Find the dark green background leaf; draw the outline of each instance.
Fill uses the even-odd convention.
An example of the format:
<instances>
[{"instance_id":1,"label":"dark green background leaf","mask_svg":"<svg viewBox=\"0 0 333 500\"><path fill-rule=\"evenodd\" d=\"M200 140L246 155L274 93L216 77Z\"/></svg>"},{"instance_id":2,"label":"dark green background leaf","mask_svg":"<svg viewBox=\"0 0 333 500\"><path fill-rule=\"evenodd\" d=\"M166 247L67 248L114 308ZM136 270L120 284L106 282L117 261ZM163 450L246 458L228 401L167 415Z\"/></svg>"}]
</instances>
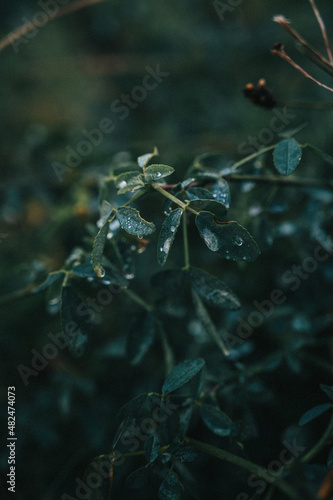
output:
<instances>
[{"instance_id":1,"label":"dark green background leaf","mask_svg":"<svg viewBox=\"0 0 333 500\"><path fill-rule=\"evenodd\" d=\"M180 387L185 384L190 380L202 369L206 362L201 358L190 360L186 360L175 367L168 376L162 387L162 393L167 394L174 391Z\"/></svg>"}]
</instances>

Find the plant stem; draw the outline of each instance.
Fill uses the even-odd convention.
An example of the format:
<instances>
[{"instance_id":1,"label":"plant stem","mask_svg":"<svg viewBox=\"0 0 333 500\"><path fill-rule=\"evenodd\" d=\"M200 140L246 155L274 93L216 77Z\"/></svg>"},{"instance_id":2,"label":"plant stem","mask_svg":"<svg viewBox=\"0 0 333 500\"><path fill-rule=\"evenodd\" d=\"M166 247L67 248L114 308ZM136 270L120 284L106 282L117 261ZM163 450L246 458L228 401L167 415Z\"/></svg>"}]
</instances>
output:
<instances>
[{"instance_id":1,"label":"plant stem","mask_svg":"<svg viewBox=\"0 0 333 500\"><path fill-rule=\"evenodd\" d=\"M130 289L124 287L123 289L126 294L135 302L148 312L150 312L154 310L154 306L153 306L149 304L140 297L137 293Z\"/></svg>"},{"instance_id":2,"label":"plant stem","mask_svg":"<svg viewBox=\"0 0 333 500\"><path fill-rule=\"evenodd\" d=\"M313 179L289 178L291 177L286 178L275 176L248 175L243 175L233 174L225 177L228 181L245 182L271 183L286 186L297 187L301 186L310 188L332 190L333 186L327 183Z\"/></svg>"},{"instance_id":3,"label":"plant stem","mask_svg":"<svg viewBox=\"0 0 333 500\"><path fill-rule=\"evenodd\" d=\"M184 250L184 254L185 266L184 268L185 270L189 268L190 267L189 250L188 240L187 223L187 217L186 210L183 214L183 236Z\"/></svg>"},{"instance_id":4,"label":"plant stem","mask_svg":"<svg viewBox=\"0 0 333 500\"><path fill-rule=\"evenodd\" d=\"M263 148L248 156L237 162L232 165L231 169L234 170L238 168L242 165L263 154L273 149L277 146L277 142L276 144L274 144L265 148Z\"/></svg>"},{"instance_id":5,"label":"plant stem","mask_svg":"<svg viewBox=\"0 0 333 500\"><path fill-rule=\"evenodd\" d=\"M302 463L306 463L312 460L332 439L333 433L333 413L330 420L330 421L323 435L322 436L309 452L302 457Z\"/></svg>"},{"instance_id":6,"label":"plant stem","mask_svg":"<svg viewBox=\"0 0 333 500\"><path fill-rule=\"evenodd\" d=\"M185 443L190 445L203 452L227 462L235 465L263 479L270 484L276 480L276 476L272 476L268 470L263 467L224 450L196 440L195 439L186 437L184 440ZM285 482L280 480L275 482L275 486L285 493L288 497L297 500L299 500L299 497L294 489Z\"/></svg>"},{"instance_id":7,"label":"plant stem","mask_svg":"<svg viewBox=\"0 0 333 500\"><path fill-rule=\"evenodd\" d=\"M195 210L188 206L188 204L183 202L173 195L167 191L156 184L153 184L152 187L158 192L181 207L184 211L186 209L188 210L196 215L199 213Z\"/></svg>"},{"instance_id":8,"label":"plant stem","mask_svg":"<svg viewBox=\"0 0 333 500\"><path fill-rule=\"evenodd\" d=\"M0 306L2 306L15 301L26 297L32 294L32 292L35 287L35 285L29 285L28 287L21 289L18 290L4 296L0 297Z\"/></svg>"}]
</instances>

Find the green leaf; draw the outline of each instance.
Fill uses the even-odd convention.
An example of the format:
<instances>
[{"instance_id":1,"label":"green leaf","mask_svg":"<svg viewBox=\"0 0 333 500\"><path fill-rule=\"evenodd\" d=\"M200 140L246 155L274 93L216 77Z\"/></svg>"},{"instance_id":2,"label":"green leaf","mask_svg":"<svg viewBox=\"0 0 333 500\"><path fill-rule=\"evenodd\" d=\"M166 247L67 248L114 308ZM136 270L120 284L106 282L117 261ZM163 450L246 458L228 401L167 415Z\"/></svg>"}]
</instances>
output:
<instances>
[{"instance_id":1,"label":"green leaf","mask_svg":"<svg viewBox=\"0 0 333 500\"><path fill-rule=\"evenodd\" d=\"M144 184L143 185L142 178L142 174L135 171L126 172L121 174L116 177L115 182L116 185L119 189L117 194L124 194L130 191L133 191L142 188Z\"/></svg>"},{"instance_id":2,"label":"green leaf","mask_svg":"<svg viewBox=\"0 0 333 500\"><path fill-rule=\"evenodd\" d=\"M136 181L140 178L142 174L140 172L134 171L128 171L130 172L125 172L119 175L115 178L115 183L116 187L121 188L122 188L129 184L136 183Z\"/></svg>"},{"instance_id":3,"label":"green leaf","mask_svg":"<svg viewBox=\"0 0 333 500\"><path fill-rule=\"evenodd\" d=\"M231 290L231 289L217 278L200 269L190 267L188 270L188 274L192 286L203 300L210 306L226 309L236 310L240 308L241 304L238 298Z\"/></svg>"},{"instance_id":4,"label":"green leaf","mask_svg":"<svg viewBox=\"0 0 333 500\"><path fill-rule=\"evenodd\" d=\"M179 208L172 211L167 217L163 223L159 236L157 246L157 256L159 264L162 266L164 265L166 261L180 223L183 212L181 208Z\"/></svg>"},{"instance_id":5,"label":"green leaf","mask_svg":"<svg viewBox=\"0 0 333 500\"><path fill-rule=\"evenodd\" d=\"M212 193L207 189L199 187L195 187L191 188L186 191L186 195L189 200L193 200L198 199L207 200L211 199L214 200L214 197Z\"/></svg>"},{"instance_id":6,"label":"green leaf","mask_svg":"<svg viewBox=\"0 0 333 500\"><path fill-rule=\"evenodd\" d=\"M132 327L128 335L126 349L128 358L133 366L134 365L139 364L142 360L152 344L154 340L155 334L155 318L151 313L147 313L147 314L144 320L139 322Z\"/></svg>"},{"instance_id":7,"label":"green leaf","mask_svg":"<svg viewBox=\"0 0 333 500\"><path fill-rule=\"evenodd\" d=\"M155 231L155 225L151 222L144 220L140 215L139 211L131 207L120 207L117 212L117 218L122 228L130 234L140 237L150 234Z\"/></svg>"},{"instance_id":8,"label":"green leaf","mask_svg":"<svg viewBox=\"0 0 333 500\"><path fill-rule=\"evenodd\" d=\"M203 421L208 428L215 434L219 436L229 436L235 433L235 426L231 419L223 412L217 407L210 404L202 404L200 407L200 414Z\"/></svg>"},{"instance_id":9,"label":"green leaf","mask_svg":"<svg viewBox=\"0 0 333 500\"><path fill-rule=\"evenodd\" d=\"M212 340L226 357L230 352L226 346L223 340L217 331L215 326L210 317L209 314L197 292L192 288L192 293L193 301L195 308L197 316L205 330Z\"/></svg>"},{"instance_id":10,"label":"green leaf","mask_svg":"<svg viewBox=\"0 0 333 500\"><path fill-rule=\"evenodd\" d=\"M184 489L183 485L180 482L178 477L176 473L171 470L166 476L163 481L160 487L158 492L158 496L159 500L180 500L181 496L181 493Z\"/></svg>"},{"instance_id":11,"label":"green leaf","mask_svg":"<svg viewBox=\"0 0 333 500\"><path fill-rule=\"evenodd\" d=\"M309 422L315 419L329 409L333 407L331 403L328 403L324 404L318 405L312 408L303 414L299 421L299 425L304 425Z\"/></svg>"},{"instance_id":12,"label":"green leaf","mask_svg":"<svg viewBox=\"0 0 333 500\"><path fill-rule=\"evenodd\" d=\"M147 167L144 174L146 182L148 182L155 181L170 175L174 172L174 168L170 167L170 166L158 164L154 164Z\"/></svg>"},{"instance_id":13,"label":"green leaf","mask_svg":"<svg viewBox=\"0 0 333 500\"><path fill-rule=\"evenodd\" d=\"M136 470L129 475L126 479L126 484L125 482L126 489L139 489L141 490L147 487L151 478L151 474L148 468L144 466Z\"/></svg>"},{"instance_id":14,"label":"green leaf","mask_svg":"<svg viewBox=\"0 0 333 500\"><path fill-rule=\"evenodd\" d=\"M213 186L212 191L213 196L215 200L221 203L228 209L229 209L231 201L231 198L229 186L226 180L222 178L219 178Z\"/></svg>"},{"instance_id":15,"label":"green leaf","mask_svg":"<svg viewBox=\"0 0 333 500\"><path fill-rule=\"evenodd\" d=\"M149 162L153 157L158 156L158 151L156 147L155 147L153 152L138 157L137 160L139 167L144 168L148 165Z\"/></svg>"},{"instance_id":16,"label":"green leaf","mask_svg":"<svg viewBox=\"0 0 333 500\"><path fill-rule=\"evenodd\" d=\"M298 143L293 139L285 139L278 143L273 153L273 157L275 166L281 175L289 175L295 170L301 159L302 151Z\"/></svg>"},{"instance_id":17,"label":"green leaf","mask_svg":"<svg viewBox=\"0 0 333 500\"><path fill-rule=\"evenodd\" d=\"M229 161L223 154L216 152L206 153L202 154L195 158L193 165L197 168L201 168L206 169L204 168L220 170L229 166ZM219 176L219 171L215 173Z\"/></svg>"},{"instance_id":18,"label":"green leaf","mask_svg":"<svg viewBox=\"0 0 333 500\"><path fill-rule=\"evenodd\" d=\"M92 262L93 268L96 274L100 278L105 275L105 271L101 264L103 256L104 247L109 229L109 219L111 215L112 209L109 214L109 215L97 234L94 240L92 252Z\"/></svg>"},{"instance_id":19,"label":"green leaf","mask_svg":"<svg viewBox=\"0 0 333 500\"><path fill-rule=\"evenodd\" d=\"M197 211L205 211L213 213L217 217L220 219L224 217L225 216L227 212L227 208L221 203L213 199L194 199L196 200L191 200L189 204L190 207Z\"/></svg>"},{"instance_id":20,"label":"green leaf","mask_svg":"<svg viewBox=\"0 0 333 500\"><path fill-rule=\"evenodd\" d=\"M207 246L212 251L217 252L223 257L234 260L238 260L253 261L259 255L260 251L256 243L252 237L244 227L234 221L220 224L216 222L213 214L209 212L203 211L196 216L196 224L200 234Z\"/></svg>"},{"instance_id":21,"label":"green leaf","mask_svg":"<svg viewBox=\"0 0 333 500\"><path fill-rule=\"evenodd\" d=\"M79 298L73 286L67 281L66 285L62 287L61 300L61 320L62 330L71 352L77 357L83 356L88 339L86 334L82 332L79 323L81 323L82 319L79 315L79 310L83 303Z\"/></svg>"},{"instance_id":22,"label":"green leaf","mask_svg":"<svg viewBox=\"0 0 333 500\"><path fill-rule=\"evenodd\" d=\"M155 461L158 458L160 449L160 443L158 438L155 434L150 436L149 436L145 442L144 448L144 452L147 459L150 463Z\"/></svg>"},{"instance_id":23,"label":"green leaf","mask_svg":"<svg viewBox=\"0 0 333 500\"><path fill-rule=\"evenodd\" d=\"M192 360L187 360L175 366L168 376L163 385L162 390L163 394L168 394L174 391L182 386L191 380L203 367L205 365L205 361L201 358L197 358Z\"/></svg>"},{"instance_id":24,"label":"green leaf","mask_svg":"<svg viewBox=\"0 0 333 500\"><path fill-rule=\"evenodd\" d=\"M171 269L163 270L159 272L152 276L151 281L151 285L154 289L155 295L157 299L166 298L178 294L183 286L184 282L184 272L180 267L175 269Z\"/></svg>"},{"instance_id":25,"label":"green leaf","mask_svg":"<svg viewBox=\"0 0 333 500\"><path fill-rule=\"evenodd\" d=\"M44 290L61 278L64 279L65 275L66 274L62 271L56 271L58 272L53 272L49 273L45 281L38 285L33 288L32 293L37 293Z\"/></svg>"},{"instance_id":26,"label":"green leaf","mask_svg":"<svg viewBox=\"0 0 333 500\"><path fill-rule=\"evenodd\" d=\"M320 149L315 146L311 144L307 144L306 146L310 149L312 150L319 156L327 163L331 165L333 165L333 157L329 155Z\"/></svg>"},{"instance_id":27,"label":"green leaf","mask_svg":"<svg viewBox=\"0 0 333 500\"><path fill-rule=\"evenodd\" d=\"M333 400L333 386L329 386L325 384L320 384L320 387L331 400Z\"/></svg>"}]
</instances>

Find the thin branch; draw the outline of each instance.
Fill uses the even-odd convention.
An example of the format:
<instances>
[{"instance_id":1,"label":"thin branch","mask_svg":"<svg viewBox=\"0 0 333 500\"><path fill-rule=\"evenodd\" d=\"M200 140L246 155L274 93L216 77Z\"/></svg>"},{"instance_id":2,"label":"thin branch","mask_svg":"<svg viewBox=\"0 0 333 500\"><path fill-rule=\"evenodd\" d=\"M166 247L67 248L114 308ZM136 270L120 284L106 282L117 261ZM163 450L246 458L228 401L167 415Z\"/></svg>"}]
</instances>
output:
<instances>
[{"instance_id":1,"label":"thin branch","mask_svg":"<svg viewBox=\"0 0 333 500\"><path fill-rule=\"evenodd\" d=\"M275 44L271 52L279 56L290 64L307 78L314 82L315 83L319 86L331 92L333 92L333 88L329 87L322 83L317 80L308 73L300 66L287 55L282 44Z\"/></svg>"},{"instance_id":2,"label":"thin branch","mask_svg":"<svg viewBox=\"0 0 333 500\"><path fill-rule=\"evenodd\" d=\"M56 13L47 15L47 21L43 20L33 22L28 22L19 27L12 32L8 34L5 38L0 41L0 51L1 51L15 40L16 40L22 37L26 34L41 26L45 26L45 24L51 20L59 18L63 16L82 9L89 6L100 2L105 0L81 0L77 2L64 7L57 12Z\"/></svg>"},{"instance_id":3,"label":"thin branch","mask_svg":"<svg viewBox=\"0 0 333 500\"><path fill-rule=\"evenodd\" d=\"M284 16L280 15L273 17L273 21L278 23L279 24L295 38L302 45L318 59L327 66L331 69L332 69L332 64L312 47L306 42L306 41L297 31L290 27L290 21L285 18Z\"/></svg>"},{"instance_id":4,"label":"thin branch","mask_svg":"<svg viewBox=\"0 0 333 500\"><path fill-rule=\"evenodd\" d=\"M302 463L307 463L313 459L323 448L332 442L333 430L333 414L328 425L324 433L317 443L314 445L312 449L310 449L308 453L302 457Z\"/></svg>"},{"instance_id":5,"label":"thin branch","mask_svg":"<svg viewBox=\"0 0 333 500\"><path fill-rule=\"evenodd\" d=\"M228 176L225 176L228 181L245 182L254 182L261 183L276 184L285 186L298 187L302 186L303 187L329 190L333 190L333 186L324 182L315 179L311 179L291 178L293 177L286 178L275 176L248 175L241 175L233 174Z\"/></svg>"},{"instance_id":6,"label":"thin branch","mask_svg":"<svg viewBox=\"0 0 333 500\"><path fill-rule=\"evenodd\" d=\"M332 53L328 39L326 30L325 25L321 16L315 4L314 0L309 0L316 17L321 30L326 49L330 63L333 65L333 57Z\"/></svg>"}]
</instances>

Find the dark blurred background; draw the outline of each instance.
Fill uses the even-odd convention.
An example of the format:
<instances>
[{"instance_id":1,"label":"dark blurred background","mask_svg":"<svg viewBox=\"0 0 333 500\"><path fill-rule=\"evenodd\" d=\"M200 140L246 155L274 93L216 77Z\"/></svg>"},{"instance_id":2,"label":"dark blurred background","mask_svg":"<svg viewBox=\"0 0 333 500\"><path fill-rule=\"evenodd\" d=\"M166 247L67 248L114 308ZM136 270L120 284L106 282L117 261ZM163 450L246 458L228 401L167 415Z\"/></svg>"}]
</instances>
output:
<instances>
[{"instance_id":1,"label":"dark blurred background","mask_svg":"<svg viewBox=\"0 0 333 500\"><path fill-rule=\"evenodd\" d=\"M283 13L312 45L323 52L320 30L308 2L244 0L221 19L213 2L204 0L163 1L157 0L107 0L50 22L38 29L35 35L0 52L0 210L1 296L23 288L32 276L44 269L58 269L74 246L80 245L86 234L85 225L98 219L97 195L98 178L118 157L132 158L158 147L161 162L173 166L180 180L195 156L208 151L220 151L233 161L243 158L240 144L269 125L274 111L255 107L244 98L242 91L246 84L264 78L278 101L330 101L331 94L318 87L270 52L274 43L282 41L297 60L316 77L323 77L318 69L297 51L291 38L271 17ZM94 456L108 451L115 428L115 417L120 405L141 391L133 385L132 368L120 361L91 358L74 363L65 359L60 370L55 365L42 372L25 387L17 371L18 364L29 366L32 348L42 349L48 332L59 332L59 319L39 295L6 304L1 311L1 411L4 418L8 384L17 386L17 499L30 498L54 500L67 492L73 494L73 483ZM308 123L297 137L301 143L310 142L332 155L331 111L295 109L289 130ZM106 117L115 124L112 134L106 134L102 142L59 179L55 173L54 162L64 165L69 150L76 149L85 136L82 131L96 129ZM109 106L142 83L148 69L158 67L169 75L122 119ZM42 10L37 1L1 1L1 39ZM310 159L304 162L303 171L315 178L322 166ZM332 25L332 10L328 2L320 2L319 7L329 29ZM5 472L7 455L2 443L1 466ZM145 372L144 368L137 372L140 382L144 388ZM250 299L256 283L245 292ZM242 288L241 280L235 285Z\"/></svg>"}]
</instances>

